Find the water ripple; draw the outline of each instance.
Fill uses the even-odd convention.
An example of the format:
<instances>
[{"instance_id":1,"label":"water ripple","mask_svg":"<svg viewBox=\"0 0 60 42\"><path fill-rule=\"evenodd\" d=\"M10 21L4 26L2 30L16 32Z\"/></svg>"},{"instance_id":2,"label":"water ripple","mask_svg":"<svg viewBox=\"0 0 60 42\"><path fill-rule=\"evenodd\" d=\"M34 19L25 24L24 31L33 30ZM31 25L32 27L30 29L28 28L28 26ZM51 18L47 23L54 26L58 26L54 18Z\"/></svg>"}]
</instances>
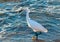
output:
<instances>
[{"instance_id":1,"label":"water ripple","mask_svg":"<svg viewBox=\"0 0 60 42\"><path fill-rule=\"evenodd\" d=\"M53 0L44 0L46 1L42 0L37 0L39 1L35 0L33 0L29 1L31 0L25 1L21 0L22 1L17 3L16 1L16 3L12 2L14 3L10 2L9 4L9 2L3 3L0 4L0 31L1 35L3 35L2 37L6 37L17 38L23 38L27 37L28 38L32 38L33 34L33 32L28 26L27 28L26 18L25 20L26 14L25 16L26 13L24 11L20 12L12 11L15 10L16 10L20 7L29 7L29 8L31 11L29 15L31 16L29 17L40 23L46 28L48 29L48 33L41 33L43 34L39 35L39 39L44 39L49 40L60 39L60 8L59 10L60 6L59 3L60 1L58 0L59 1ZM27 33L27 31L28 31L28 32ZM3 31L3 34L2 33Z\"/></svg>"}]
</instances>

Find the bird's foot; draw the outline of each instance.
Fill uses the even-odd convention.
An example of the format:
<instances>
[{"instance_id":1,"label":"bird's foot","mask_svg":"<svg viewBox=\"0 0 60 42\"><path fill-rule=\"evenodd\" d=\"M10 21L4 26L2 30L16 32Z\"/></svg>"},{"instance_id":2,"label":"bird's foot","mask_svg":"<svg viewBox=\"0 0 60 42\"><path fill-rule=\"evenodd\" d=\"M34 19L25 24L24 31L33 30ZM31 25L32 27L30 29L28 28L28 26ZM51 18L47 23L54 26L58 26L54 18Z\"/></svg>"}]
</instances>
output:
<instances>
[{"instance_id":1,"label":"bird's foot","mask_svg":"<svg viewBox=\"0 0 60 42\"><path fill-rule=\"evenodd\" d=\"M33 35L32 40L37 40L38 39L35 35L34 37Z\"/></svg>"}]
</instances>

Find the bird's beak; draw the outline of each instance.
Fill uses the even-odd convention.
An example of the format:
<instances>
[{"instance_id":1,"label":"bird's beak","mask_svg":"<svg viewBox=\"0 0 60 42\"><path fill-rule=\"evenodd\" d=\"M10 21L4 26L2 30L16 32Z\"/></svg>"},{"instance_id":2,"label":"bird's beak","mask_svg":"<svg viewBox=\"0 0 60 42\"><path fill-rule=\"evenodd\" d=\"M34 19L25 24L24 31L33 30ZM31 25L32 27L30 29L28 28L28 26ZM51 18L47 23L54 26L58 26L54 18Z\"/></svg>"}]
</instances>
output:
<instances>
[{"instance_id":1,"label":"bird's beak","mask_svg":"<svg viewBox=\"0 0 60 42\"><path fill-rule=\"evenodd\" d=\"M22 12L23 10L22 9L18 12Z\"/></svg>"}]
</instances>

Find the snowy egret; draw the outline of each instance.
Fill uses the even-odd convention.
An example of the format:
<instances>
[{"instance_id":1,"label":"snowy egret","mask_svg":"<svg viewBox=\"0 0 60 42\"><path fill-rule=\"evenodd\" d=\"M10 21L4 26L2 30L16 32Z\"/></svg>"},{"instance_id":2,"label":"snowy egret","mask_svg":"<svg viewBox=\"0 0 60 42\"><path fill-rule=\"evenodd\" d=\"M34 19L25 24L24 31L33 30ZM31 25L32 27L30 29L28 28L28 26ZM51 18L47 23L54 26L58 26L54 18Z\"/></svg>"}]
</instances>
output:
<instances>
[{"instance_id":1,"label":"snowy egret","mask_svg":"<svg viewBox=\"0 0 60 42\"><path fill-rule=\"evenodd\" d=\"M32 38L34 39L38 39L38 34L39 36L38 32L48 32L48 30L42 26L42 25L37 22L33 20L29 17L30 9L27 7L22 9L25 10L26 14L26 20L29 27L34 31L35 35L36 36Z\"/></svg>"}]
</instances>

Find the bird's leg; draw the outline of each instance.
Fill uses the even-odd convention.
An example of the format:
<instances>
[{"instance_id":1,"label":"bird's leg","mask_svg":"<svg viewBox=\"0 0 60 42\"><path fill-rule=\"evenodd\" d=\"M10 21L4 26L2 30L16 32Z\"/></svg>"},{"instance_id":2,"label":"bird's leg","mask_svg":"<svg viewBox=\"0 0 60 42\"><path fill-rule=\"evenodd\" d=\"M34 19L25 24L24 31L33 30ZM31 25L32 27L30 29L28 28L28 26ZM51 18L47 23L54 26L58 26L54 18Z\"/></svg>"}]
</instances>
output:
<instances>
[{"instance_id":1,"label":"bird's leg","mask_svg":"<svg viewBox=\"0 0 60 42\"><path fill-rule=\"evenodd\" d=\"M42 34L42 32L38 32L38 35Z\"/></svg>"},{"instance_id":2,"label":"bird's leg","mask_svg":"<svg viewBox=\"0 0 60 42\"><path fill-rule=\"evenodd\" d=\"M38 34L39 33L35 32L36 39L38 39Z\"/></svg>"},{"instance_id":3,"label":"bird's leg","mask_svg":"<svg viewBox=\"0 0 60 42\"><path fill-rule=\"evenodd\" d=\"M33 35L32 39L37 40L38 39L38 35L43 34L40 32L34 32L34 37Z\"/></svg>"},{"instance_id":4,"label":"bird's leg","mask_svg":"<svg viewBox=\"0 0 60 42\"><path fill-rule=\"evenodd\" d=\"M33 40L37 40L38 38L38 33L36 32L33 33L35 34L32 38Z\"/></svg>"}]
</instances>

